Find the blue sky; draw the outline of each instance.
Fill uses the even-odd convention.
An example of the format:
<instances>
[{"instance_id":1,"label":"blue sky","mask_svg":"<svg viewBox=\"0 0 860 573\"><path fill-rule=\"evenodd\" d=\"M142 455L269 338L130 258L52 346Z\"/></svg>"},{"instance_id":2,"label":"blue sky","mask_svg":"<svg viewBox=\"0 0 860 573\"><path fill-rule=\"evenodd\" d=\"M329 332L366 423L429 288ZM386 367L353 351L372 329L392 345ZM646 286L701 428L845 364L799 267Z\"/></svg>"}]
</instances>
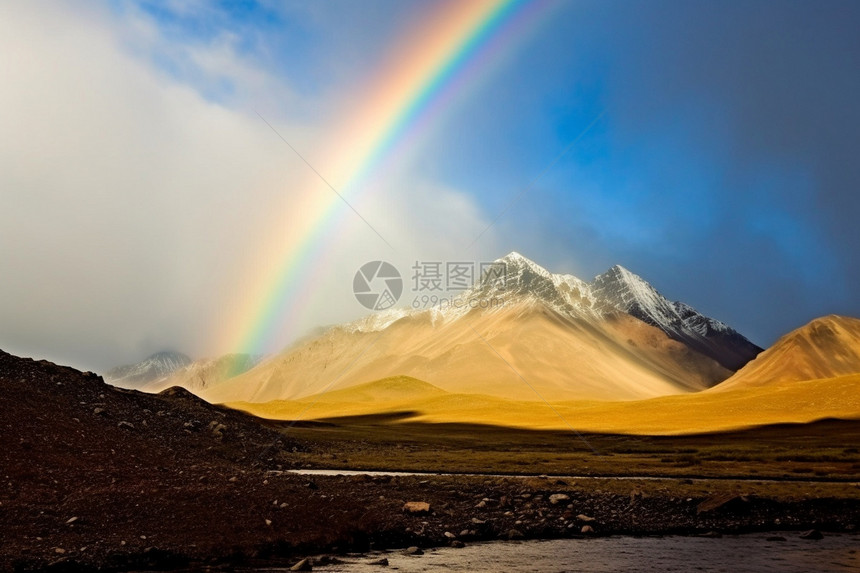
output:
<instances>
[{"instance_id":1,"label":"blue sky","mask_svg":"<svg viewBox=\"0 0 860 573\"><path fill-rule=\"evenodd\" d=\"M860 191L860 34L860 4L855 2L759 1L722 3L629 0L597 2L558 2L539 27L517 42L486 80L461 96L403 168L405 178L428 192L419 200L463 206L462 231L448 252L465 245L601 113L596 125L505 214L469 255L484 258L516 250L554 271L573 272L586 280L618 262L644 277L665 294L729 323L762 346L817 316L832 313L860 316L856 287L860 282ZM87 59L101 101L98 105L63 95L75 82L40 85L22 70L15 83L23 101L55 90L51 105L58 115L46 130L82 137L74 122L108 106L141 137L153 135L146 152L181 141L175 156L200 152L200 164L211 166L211 136L197 139L185 131L234 125L236 149L272 146L272 134L253 112L260 109L313 161L321 144L337 134L326 124L379 67L399 35L427 6L422 2L367 0L227 2L110 0L75 12L46 3L4 7L8 21L18 22L5 41L15 53L28 54L27 67L59 82L59 54L71 52L78 62ZM201 261L212 257L200 240L185 238L169 247L141 234L134 246L137 259L152 260L150 274L181 277L139 297L170 310L121 344L106 331L101 351L76 346L73 326L51 343L49 334L19 331L17 347L82 365L114 363L165 347L207 353L190 340L237 285L227 281L206 305L183 292L208 280L206 265L165 266L158 254L174 247ZM113 188L142 187L135 197L147 209L154 187L164 188L164 202L177 198L202 222L209 214L192 212L202 198L182 190L213 185L174 167L172 159L154 159L145 176L126 182L119 174ZM304 168L283 149L235 155L235 173L211 178L243 186L264 170L275 181L287 181ZM238 210L261 220L269 214L249 211L248 203L291 205L288 192L242 198L225 186L219 217L228 222ZM104 129L85 132L95 171L107 154L122 152L102 139ZM248 233L222 236L239 269ZM78 48L54 30L89 30L94 46ZM366 203L368 217L397 231L398 219ZM57 186L26 177L21 187L30 196ZM118 300L113 311L125 325L150 320L127 312ZM185 329L174 316L190 306L201 308ZM15 239L36 251L40 239L23 231ZM16 140L38 148L31 124ZM44 303L46 309L81 320L72 310ZM140 81L140 103L122 87ZM73 244L80 228L57 224ZM142 154L130 148L124 160L137 167ZM91 220L129 217L107 209ZM360 227L360 223L339 231L347 242ZM435 233L429 226L414 243L430 242ZM319 322L339 320L339 315L322 313ZM394 202L413 202L406 189ZM164 225L181 230L185 218ZM10 308L5 323L16 324ZM18 260L6 252L5 265Z\"/></svg>"},{"instance_id":2,"label":"blue sky","mask_svg":"<svg viewBox=\"0 0 860 573\"><path fill-rule=\"evenodd\" d=\"M550 268L591 276L618 261L648 279L670 297L679 298L733 324L763 346L813 317L832 312L858 315L860 306L853 288L860 276L855 250L860 237L853 222L860 213L858 170L848 157L857 146L860 129L860 42L856 33L860 11L855 2L756 2L716 5L697 2L568 3L512 56L486 86L446 117L421 166L433 176L470 192L488 215L496 214L603 110L607 115L498 225L503 250L520 250Z\"/></svg>"}]
</instances>

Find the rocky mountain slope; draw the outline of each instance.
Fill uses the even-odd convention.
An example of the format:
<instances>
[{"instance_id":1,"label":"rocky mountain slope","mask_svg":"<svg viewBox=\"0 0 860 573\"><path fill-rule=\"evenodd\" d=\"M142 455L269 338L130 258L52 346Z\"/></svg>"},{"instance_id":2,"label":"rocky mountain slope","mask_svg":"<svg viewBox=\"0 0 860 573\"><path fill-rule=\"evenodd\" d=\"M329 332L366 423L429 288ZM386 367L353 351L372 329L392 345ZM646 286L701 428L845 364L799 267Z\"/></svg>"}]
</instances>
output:
<instances>
[{"instance_id":1,"label":"rocky mountain slope","mask_svg":"<svg viewBox=\"0 0 860 573\"><path fill-rule=\"evenodd\" d=\"M620 266L615 266L596 278L588 287L593 296L603 305L628 314L660 329L672 338L715 360L729 370L737 370L755 357L762 349L722 322L705 316L683 302L671 302L640 277Z\"/></svg>"}]
</instances>

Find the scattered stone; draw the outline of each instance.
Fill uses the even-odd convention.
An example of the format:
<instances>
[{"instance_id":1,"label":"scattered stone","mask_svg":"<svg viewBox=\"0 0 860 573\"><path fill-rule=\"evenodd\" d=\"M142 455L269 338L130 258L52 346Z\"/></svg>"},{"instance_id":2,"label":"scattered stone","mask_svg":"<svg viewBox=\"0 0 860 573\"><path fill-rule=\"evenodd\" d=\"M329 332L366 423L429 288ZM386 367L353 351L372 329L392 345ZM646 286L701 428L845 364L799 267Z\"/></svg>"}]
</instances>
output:
<instances>
[{"instance_id":1,"label":"scattered stone","mask_svg":"<svg viewBox=\"0 0 860 573\"><path fill-rule=\"evenodd\" d=\"M272 525L272 521L269 519L265 519L265 522L266 526L270 526Z\"/></svg>"},{"instance_id":2,"label":"scattered stone","mask_svg":"<svg viewBox=\"0 0 860 573\"><path fill-rule=\"evenodd\" d=\"M219 423L216 421L211 421L208 427L214 437L219 438L223 436L223 432L228 428L223 424Z\"/></svg>"},{"instance_id":3,"label":"scattered stone","mask_svg":"<svg viewBox=\"0 0 860 573\"><path fill-rule=\"evenodd\" d=\"M473 524L480 525L487 523L485 522L487 521L476 518L472 518L471 520Z\"/></svg>"},{"instance_id":4,"label":"scattered stone","mask_svg":"<svg viewBox=\"0 0 860 573\"><path fill-rule=\"evenodd\" d=\"M94 408L93 413L95 415L106 415L106 413L105 409L99 407L95 407L97 408Z\"/></svg>"},{"instance_id":5,"label":"scattered stone","mask_svg":"<svg viewBox=\"0 0 860 573\"><path fill-rule=\"evenodd\" d=\"M368 562L368 565L384 566L388 566L390 564L389 563L388 559L383 557L383 558Z\"/></svg>"},{"instance_id":6,"label":"scattered stone","mask_svg":"<svg viewBox=\"0 0 860 573\"><path fill-rule=\"evenodd\" d=\"M801 539L814 540L818 540L823 539L824 535L817 529L813 529L803 532L800 536Z\"/></svg>"},{"instance_id":7,"label":"scattered stone","mask_svg":"<svg viewBox=\"0 0 860 573\"><path fill-rule=\"evenodd\" d=\"M459 537L467 537L470 535L470 531L467 529L465 529L460 532Z\"/></svg>"},{"instance_id":8,"label":"scattered stone","mask_svg":"<svg viewBox=\"0 0 860 573\"><path fill-rule=\"evenodd\" d=\"M64 554L66 553L65 549L58 547L54 549L54 552L57 554Z\"/></svg>"},{"instance_id":9,"label":"scattered stone","mask_svg":"<svg viewBox=\"0 0 860 573\"><path fill-rule=\"evenodd\" d=\"M478 503L475 507L478 508L483 508L487 507L487 503L486 502L482 500L482 501Z\"/></svg>"},{"instance_id":10,"label":"scattered stone","mask_svg":"<svg viewBox=\"0 0 860 573\"><path fill-rule=\"evenodd\" d=\"M566 502L570 500L570 497L566 494L553 494L549 496L549 500L552 505L556 505L562 502Z\"/></svg>"},{"instance_id":11,"label":"scattered stone","mask_svg":"<svg viewBox=\"0 0 860 573\"><path fill-rule=\"evenodd\" d=\"M419 547L415 546L411 546L400 552L404 555L409 555L414 556L423 555L424 553Z\"/></svg>"},{"instance_id":12,"label":"scattered stone","mask_svg":"<svg viewBox=\"0 0 860 573\"><path fill-rule=\"evenodd\" d=\"M132 430L134 429L134 425L127 421L120 421L117 425L118 428L122 428Z\"/></svg>"},{"instance_id":13,"label":"scattered stone","mask_svg":"<svg viewBox=\"0 0 860 573\"><path fill-rule=\"evenodd\" d=\"M227 480L229 481L227 482L234 483L238 481L238 478L235 476L233 476Z\"/></svg>"},{"instance_id":14,"label":"scattered stone","mask_svg":"<svg viewBox=\"0 0 860 573\"><path fill-rule=\"evenodd\" d=\"M410 515L424 515L430 513L431 508L429 503L425 502L416 502L406 502L403 507L401 511Z\"/></svg>"},{"instance_id":15,"label":"scattered stone","mask_svg":"<svg viewBox=\"0 0 860 573\"><path fill-rule=\"evenodd\" d=\"M516 529L510 529L507 533L507 538L510 540L520 540L525 538L525 535L520 531Z\"/></svg>"},{"instance_id":16,"label":"scattered stone","mask_svg":"<svg viewBox=\"0 0 860 573\"><path fill-rule=\"evenodd\" d=\"M66 521L66 524L72 524L79 520L79 518L77 517L72 517Z\"/></svg>"},{"instance_id":17,"label":"scattered stone","mask_svg":"<svg viewBox=\"0 0 860 573\"><path fill-rule=\"evenodd\" d=\"M301 560L290 568L291 571L312 571L312 565L310 561L306 558Z\"/></svg>"},{"instance_id":18,"label":"scattered stone","mask_svg":"<svg viewBox=\"0 0 860 573\"><path fill-rule=\"evenodd\" d=\"M450 539L455 539L456 537L457 536L453 533L449 531L445 531L443 535L447 538Z\"/></svg>"},{"instance_id":19,"label":"scattered stone","mask_svg":"<svg viewBox=\"0 0 860 573\"><path fill-rule=\"evenodd\" d=\"M451 541L450 546L453 548L463 548L465 547L465 543L459 540L455 540Z\"/></svg>"},{"instance_id":20,"label":"scattered stone","mask_svg":"<svg viewBox=\"0 0 860 573\"><path fill-rule=\"evenodd\" d=\"M588 525L583 525L580 531L583 534L593 534L595 531L592 526Z\"/></svg>"},{"instance_id":21,"label":"scattered stone","mask_svg":"<svg viewBox=\"0 0 860 573\"><path fill-rule=\"evenodd\" d=\"M577 520L587 523L595 521L595 518L588 516L584 514L578 514L576 517Z\"/></svg>"}]
</instances>

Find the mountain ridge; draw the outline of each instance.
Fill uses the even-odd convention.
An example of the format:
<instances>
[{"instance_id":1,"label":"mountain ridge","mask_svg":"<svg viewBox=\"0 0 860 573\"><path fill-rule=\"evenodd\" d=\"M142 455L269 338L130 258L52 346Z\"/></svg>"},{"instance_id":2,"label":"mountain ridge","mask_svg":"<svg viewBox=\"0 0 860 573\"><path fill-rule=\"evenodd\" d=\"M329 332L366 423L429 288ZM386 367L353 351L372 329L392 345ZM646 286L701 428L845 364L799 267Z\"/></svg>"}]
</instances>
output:
<instances>
[{"instance_id":1,"label":"mountain ridge","mask_svg":"<svg viewBox=\"0 0 860 573\"><path fill-rule=\"evenodd\" d=\"M446 306L427 309L392 308L330 329L325 333L284 351L239 377L216 384L201 394L208 399L221 402L299 399L331 386L332 390L394 376L412 376L450 392L488 394L513 399L578 399L629 400L702 390L723 381L734 372L700 350L709 347L714 331L732 336L725 344L739 343L741 350L755 345L720 322L701 315L687 305L675 306L639 277L619 266L611 270L627 282L620 288L613 276L587 283L572 275L554 274L515 251L496 261L505 265L504 281L485 273L479 282ZM654 309L661 311L649 313L653 320L643 320L623 308ZM691 318L708 327L696 330L688 326ZM499 305L475 304L496 300Z\"/></svg>"},{"instance_id":2,"label":"mountain ridge","mask_svg":"<svg viewBox=\"0 0 860 573\"><path fill-rule=\"evenodd\" d=\"M543 301L560 313L573 318L600 319L617 312L623 312L660 329L671 338L687 345L729 370L736 371L764 350L721 321L705 316L686 303L669 300L638 275L619 265L615 265L589 282L570 274L553 273L518 252L514 251L493 262L505 265L504 285L497 280L491 280L487 271L473 287L456 298L462 303L459 309L431 309L432 321L456 320L471 309L474 301L509 300L513 297L527 297ZM396 308L349 323L346 327L369 331L377 331L406 316L426 311Z\"/></svg>"}]
</instances>

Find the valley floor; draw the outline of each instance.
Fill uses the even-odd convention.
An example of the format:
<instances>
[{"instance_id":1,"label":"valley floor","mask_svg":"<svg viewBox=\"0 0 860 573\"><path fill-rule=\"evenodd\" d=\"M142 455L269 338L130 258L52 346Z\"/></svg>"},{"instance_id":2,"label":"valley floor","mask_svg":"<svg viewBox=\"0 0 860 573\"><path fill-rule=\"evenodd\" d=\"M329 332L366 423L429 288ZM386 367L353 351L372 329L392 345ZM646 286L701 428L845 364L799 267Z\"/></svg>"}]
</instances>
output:
<instances>
[{"instance_id":1,"label":"valley floor","mask_svg":"<svg viewBox=\"0 0 860 573\"><path fill-rule=\"evenodd\" d=\"M237 451L238 444L201 431L202 438L212 438L210 462L197 458L154 461L144 451L134 460L125 455L100 460L98 467L89 466L82 457L67 458L62 466L40 467L39 456L4 466L8 488L0 498L0 523L4 531L1 563L9 569L106 569L291 566L304 556L413 546L428 547L502 539L545 539L618 535L701 535L780 530L785 537L798 537L803 530L853 531L860 522L859 456L848 444L856 444L860 424L833 422L729 435L673 438L582 435L597 452L592 452L579 437L560 433L525 432L496 428L377 425L366 420L272 429L284 433L284 446ZM469 476L307 476L286 471L301 467L327 467L532 474L574 473L595 475L588 478ZM427 502L431 511L411 515L402 510L407 501ZM624 480L598 476L635 474L653 478ZM736 463L725 459L733 451L740 452ZM225 435L241 428L228 423Z\"/></svg>"},{"instance_id":2,"label":"valley floor","mask_svg":"<svg viewBox=\"0 0 860 573\"><path fill-rule=\"evenodd\" d=\"M307 446L283 461L288 468L351 469L478 474L570 475L600 477L625 476L794 481L860 482L860 421L828 420L807 424L784 424L739 431L680 436L658 436L590 433L573 431L535 431L495 426L460 424L436 424L401 422L398 415L380 415L307 422L268 422L292 438L302 440Z\"/></svg>"},{"instance_id":3,"label":"valley floor","mask_svg":"<svg viewBox=\"0 0 860 573\"><path fill-rule=\"evenodd\" d=\"M798 538L802 531L851 532L860 524L860 423L833 421L702 436L647 437L516 430L497 427L403 423L392 417L330 420L299 424L265 421L205 403L181 390L153 396L111 388L96 377L46 363L0 355L0 570L118 570L292 566L305 556L391 548L447 546L494 540L677 534L708 535L757 531ZM307 476L289 472L301 468L339 468L520 475ZM404 512L406 502L425 502L430 508L414 513ZM616 479L620 474L652 479ZM562 479L551 474L583 476Z\"/></svg>"}]
</instances>

